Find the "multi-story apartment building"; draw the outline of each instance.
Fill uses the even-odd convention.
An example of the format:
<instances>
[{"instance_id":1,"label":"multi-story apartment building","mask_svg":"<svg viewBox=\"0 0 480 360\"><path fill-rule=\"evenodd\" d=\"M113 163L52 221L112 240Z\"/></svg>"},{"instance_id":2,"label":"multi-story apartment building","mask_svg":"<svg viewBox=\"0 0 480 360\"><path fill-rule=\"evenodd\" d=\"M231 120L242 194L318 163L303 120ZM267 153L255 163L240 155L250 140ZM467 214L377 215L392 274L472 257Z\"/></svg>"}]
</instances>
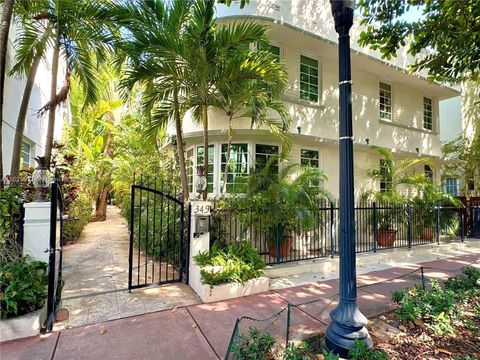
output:
<instances>
[{"instance_id":1,"label":"multi-story apartment building","mask_svg":"<svg viewBox=\"0 0 480 360\"><path fill-rule=\"evenodd\" d=\"M283 99L293 120L290 131L293 141L292 150L288 156L289 161L318 167L329 177L324 185L334 196L338 196L339 163L338 142L338 72L337 35L334 30L329 2L325 0L252 0L243 10L233 3L231 7L218 6L217 15L223 23L248 18L268 25L272 51L284 62L289 75L288 88ZM356 20L351 32L352 42L353 117L355 144L355 189L357 197L365 191L380 188L380 182L371 180L368 174L369 170L380 167L381 157L369 147L375 145L391 149L397 159L409 158L421 156L428 157L434 165L433 169L420 167L416 171L425 171L432 175L435 182L440 183L441 145L439 135L439 101L456 96L458 92L451 88L427 81L424 76L408 74L407 67L411 60L403 50L397 58L390 61L380 60L380 53L358 46L357 41L361 28ZM234 122L233 148L230 157L235 164L231 169L226 185L233 183L235 177L248 173L251 166L281 152L282 144L264 128L251 129L249 119L241 119ZM209 133L210 146L209 151L209 192L212 197L221 193L226 158L227 122L226 116L213 110L210 114ZM196 164L203 164L202 128L187 117L184 123L188 157L194 170ZM195 171L189 170L190 182L194 181Z\"/></svg>"},{"instance_id":2,"label":"multi-story apartment building","mask_svg":"<svg viewBox=\"0 0 480 360\"><path fill-rule=\"evenodd\" d=\"M36 113L49 99L51 72L50 62L48 60L41 62L37 71L36 77L29 103L29 110L27 115L23 137L20 169L35 166L34 157L43 155L46 138L48 116L38 117ZM2 139L4 176L10 174L13 146L18 115L22 99L26 81L25 76L7 76L5 83L5 91L3 121L3 135ZM15 61L15 50L13 44L18 35L19 27L14 22L10 30L6 66L7 73L11 70ZM62 121L63 109L59 109L55 132L56 139L60 136L62 125ZM59 76L59 86L62 86L62 80ZM51 57L47 53L46 60ZM60 70L58 74L64 74Z\"/></svg>"}]
</instances>

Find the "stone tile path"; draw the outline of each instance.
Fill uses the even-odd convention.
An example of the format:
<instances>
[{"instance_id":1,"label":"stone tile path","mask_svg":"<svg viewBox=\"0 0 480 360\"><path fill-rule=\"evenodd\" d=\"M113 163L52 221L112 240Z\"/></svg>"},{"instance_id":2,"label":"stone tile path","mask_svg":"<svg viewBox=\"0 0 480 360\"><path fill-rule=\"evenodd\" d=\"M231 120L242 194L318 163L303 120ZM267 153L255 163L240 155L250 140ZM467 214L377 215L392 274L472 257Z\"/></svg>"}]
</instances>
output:
<instances>
[{"instance_id":1,"label":"stone tile path","mask_svg":"<svg viewBox=\"0 0 480 360\"><path fill-rule=\"evenodd\" d=\"M65 285L62 291L62 307L68 309L70 314L69 320L56 324L56 329L76 327L136 315L184 306L202 302L187 285L181 283L158 286L135 290L129 293L127 289L128 281L128 259L129 237L127 225L118 208L109 205L107 212L107 221L89 223L83 231L77 243L64 247L63 268L63 277Z\"/></svg>"},{"instance_id":2,"label":"stone tile path","mask_svg":"<svg viewBox=\"0 0 480 360\"><path fill-rule=\"evenodd\" d=\"M236 319L242 316L249 316L262 319L270 317L286 306L288 301L298 304L313 300L325 301L338 292L338 280L334 279L286 289L274 290L261 294L210 304L200 304L95 324L53 333L43 340L38 337L34 337L0 343L0 358L12 360L23 359L74 359L105 360L157 359L168 360L187 359L204 360L224 358ZM362 288L358 295L358 304L361 311L369 318L390 311L394 307L390 300L392 290L410 286L411 282L400 279L395 281ZM475 253L450 258L422 263L427 277L444 279L458 272L465 266L471 264L480 268L480 255ZM397 277L410 271L411 268L396 267L363 274L358 277L358 285L372 284ZM328 316L321 318L324 323L312 321L312 309L306 307L299 311L299 321L310 326L326 326Z\"/></svg>"}]
</instances>

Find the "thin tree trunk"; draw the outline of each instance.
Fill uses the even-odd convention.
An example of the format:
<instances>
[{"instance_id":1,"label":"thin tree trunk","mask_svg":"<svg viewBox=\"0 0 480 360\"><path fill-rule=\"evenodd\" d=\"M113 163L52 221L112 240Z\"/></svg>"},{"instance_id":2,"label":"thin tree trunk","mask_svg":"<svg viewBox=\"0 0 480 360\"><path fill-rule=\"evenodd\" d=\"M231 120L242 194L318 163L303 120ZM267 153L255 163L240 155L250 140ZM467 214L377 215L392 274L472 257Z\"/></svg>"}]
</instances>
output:
<instances>
[{"instance_id":1,"label":"thin tree trunk","mask_svg":"<svg viewBox=\"0 0 480 360\"><path fill-rule=\"evenodd\" d=\"M177 142L177 149L179 160L179 164L181 183L184 203L188 201L189 195L188 182L186 170L186 165L184 149L184 144L182 128L181 119L179 109L178 91L174 91L174 107L175 105L174 113L176 130Z\"/></svg>"},{"instance_id":2,"label":"thin tree trunk","mask_svg":"<svg viewBox=\"0 0 480 360\"><path fill-rule=\"evenodd\" d=\"M230 156L232 137L232 120L233 116L232 112L229 116L228 124L227 137L227 144L226 161L225 168L223 185L222 189L222 193L225 194L227 189L227 182L229 170Z\"/></svg>"},{"instance_id":3,"label":"thin tree trunk","mask_svg":"<svg viewBox=\"0 0 480 360\"><path fill-rule=\"evenodd\" d=\"M95 221L105 221L106 219L106 215L107 205L108 195L111 188L111 184L106 184L103 188L101 192L97 195L96 202L95 217Z\"/></svg>"},{"instance_id":4,"label":"thin tree trunk","mask_svg":"<svg viewBox=\"0 0 480 360\"><path fill-rule=\"evenodd\" d=\"M3 115L4 93L5 89L6 67L6 63L9 33L11 20L12 18L14 4L14 0L5 0L3 7L3 11L0 26L0 181L0 188L3 188Z\"/></svg>"},{"instance_id":5,"label":"thin tree trunk","mask_svg":"<svg viewBox=\"0 0 480 360\"><path fill-rule=\"evenodd\" d=\"M206 104L202 104L202 109L204 140L204 175L206 179L207 183L207 185L204 191L203 196L203 200L206 200L208 195L208 147L209 143L208 134L208 111L207 106Z\"/></svg>"},{"instance_id":6,"label":"thin tree trunk","mask_svg":"<svg viewBox=\"0 0 480 360\"><path fill-rule=\"evenodd\" d=\"M23 136L28 108L29 103L36 75L42 56L42 52L38 51L33 60L24 90L21 105L19 111L15 133L14 146L13 145L11 168L10 175L14 178L18 177L19 172L20 160L21 149Z\"/></svg>"},{"instance_id":7,"label":"thin tree trunk","mask_svg":"<svg viewBox=\"0 0 480 360\"><path fill-rule=\"evenodd\" d=\"M48 164L50 164L52 152L54 131L56 115L56 110L57 106L56 102L57 94L57 80L59 63L60 41L60 30L57 26L56 33L56 38L54 47L53 51L52 66L51 90L50 103L48 124L47 133L46 143L45 148L45 157L47 160Z\"/></svg>"}]
</instances>

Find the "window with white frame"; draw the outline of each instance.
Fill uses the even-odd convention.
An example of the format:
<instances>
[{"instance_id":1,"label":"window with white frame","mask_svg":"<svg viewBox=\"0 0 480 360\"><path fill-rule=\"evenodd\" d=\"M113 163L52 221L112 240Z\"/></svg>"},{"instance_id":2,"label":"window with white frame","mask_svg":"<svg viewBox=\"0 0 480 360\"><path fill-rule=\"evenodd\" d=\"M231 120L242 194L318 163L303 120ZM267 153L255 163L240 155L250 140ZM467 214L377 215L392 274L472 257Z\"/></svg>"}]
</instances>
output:
<instances>
[{"instance_id":1,"label":"window with white frame","mask_svg":"<svg viewBox=\"0 0 480 360\"><path fill-rule=\"evenodd\" d=\"M228 144L221 144L221 172L220 176L221 182L221 188L223 188L227 158L228 157L229 161L227 181L227 186L226 188L227 192L231 192L232 189L236 183L238 183L239 179L247 175L248 173L248 144L244 143L240 144L231 144L230 150L227 155Z\"/></svg>"},{"instance_id":2,"label":"window with white frame","mask_svg":"<svg viewBox=\"0 0 480 360\"><path fill-rule=\"evenodd\" d=\"M431 166L429 165L424 165L424 173L425 177L431 181L433 181L433 170Z\"/></svg>"},{"instance_id":3,"label":"window with white frame","mask_svg":"<svg viewBox=\"0 0 480 360\"><path fill-rule=\"evenodd\" d=\"M28 142L22 141L21 152L20 167L21 169L25 169L31 167L32 165L31 160L32 162L31 155L32 147Z\"/></svg>"},{"instance_id":4,"label":"window with white frame","mask_svg":"<svg viewBox=\"0 0 480 360\"><path fill-rule=\"evenodd\" d=\"M379 89L380 111L380 119L383 120L388 121L392 121L392 96L391 85L381 82L379 84Z\"/></svg>"},{"instance_id":5,"label":"window with white frame","mask_svg":"<svg viewBox=\"0 0 480 360\"><path fill-rule=\"evenodd\" d=\"M313 59L302 55L300 59L300 99L309 101L314 102L318 102L319 98L319 67L318 60Z\"/></svg>"},{"instance_id":6,"label":"window with white frame","mask_svg":"<svg viewBox=\"0 0 480 360\"><path fill-rule=\"evenodd\" d=\"M257 170L263 169L266 165L270 158L274 157L277 159L276 161L272 160L273 162L270 167L270 169L274 174L278 174L278 161L279 147L274 145L270 145L256 144L255 147L255 166Z\"/></svg>"},{"instance_id":7,"label":"window with white frame","mask_svg":"<svg viewBox=\"0 0 480 360\"><path fill-rule=\"evenodd\" d=\"M301 149L301 158L300 156L301 161L300 161L302 166L307 166L315 168L319 168L319 152L315 150Z\"/></svg>"},{"instance_id":8,"label":"window with white frame","mask_svg":"<svg viewBox=\"0 0 480 360\"><path fill-rule=\"evenodd\" d=\"M214 179L214 146L213 144L208 146L208 173L207 179L208 185L207 187L208 193L213 193ZM197 149L197 154L196 158L197 166L202 166L204 163L204 146L198 146Z\"/></svg>"},{"instance_id":9,"label":"window with white frame","mask_svg":"<svg viewBox=\"0 0 480 360\"><path fill-rule=\"evenodd\" d=\"M459 196L459 180L455 178L446 178L445 181L444 186L444 190L445 192L454 196Z\"/></svg>"},{"instance_id":10,"label":"window with white frame","mask_svg":"<svg viewBox=\"0 0 480 360\"><path fill-rule=\"evenodd\" d=\"M423 102L423 128L427 130L432 130L433 128L433 121L432 104L432 100L428 98L424 97Z\"/></svg>"},{"instance_id":11,"label":"window with white frame","mask_svg":"<svg viewBox=\"0 0 480 360\"><path fill-rule=\"evenodd\" d=\"M392 188L392 175L389 170L389 167L386 159L380 159L380 191L382 192L386 192L391 190Z\"/></svg>"},{"instance_id":12,"label":"window with white frame","mask_svg":"<svg viewBox=\"0 0 480 360\"><path fill-rule=\"evenodd\" d=\"M280 47L272 44L270 44L269 47L269 51L279 62L281 58L280 51Z\"/></svg>"},{"instance_id":13,"label":"window with white frame","mask_svg":"<svg viewBox=\"0 0 480 360\"><path fill-rule=\"evenodd\" d=\"M194 170L193 172L194 149L192 148L187 150L186 155L186 170L187 176L188 190L191 194L193 191L193 186Z\"/></svg>"}]
</instances>

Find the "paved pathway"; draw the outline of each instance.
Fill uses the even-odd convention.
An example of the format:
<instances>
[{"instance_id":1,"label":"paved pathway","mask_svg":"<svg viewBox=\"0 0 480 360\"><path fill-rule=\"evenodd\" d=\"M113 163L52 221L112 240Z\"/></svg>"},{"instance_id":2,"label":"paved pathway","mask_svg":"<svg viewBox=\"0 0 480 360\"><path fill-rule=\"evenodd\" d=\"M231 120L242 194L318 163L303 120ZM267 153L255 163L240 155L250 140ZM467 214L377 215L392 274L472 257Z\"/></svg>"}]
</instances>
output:
<instances>
[{"instance_id":1,"label":"paved pathway","mask_svg":"<svg viewBox=\"0 0 480 360\"><path fill-rule=\"evenodd\" d=\"M109 205L107 212L107 220L103 222L97 222L89 223L83 231L77 243L65 247L63 262L63 277L65 281L65 285L62 291L62 307L69 309L70 316L67 321L56 324L56 329L75 327L136 315L199 303L202 302L189 286L181 283L161 286L157 286L132 291L128 294L128 259L129 237L127 225L118 208Z\"/></svg>"},{"instance_id":2,"label":"paved pathway","mask_svg":"<svg viewBox=\"0 0 480 360\"><path fill-rule=\"evenodd\" d=\"M87 359L91 360L124 359L159 359L166 360L187 359L203 360L224 358L236 318L243 316L250 316L256 318L266 318L276 313L287 305L287 301L296 304L317 300L325 302L338 292L338 279L332 279L284 289L274 290L261 294L210 304L200 304L132 317L51 333L46 338L34 337L1 343L1 359L9 360L24 359ZM366 316L371 317L392 310L391 291L412 285L412 280L405 278L370 286L359 291L358 296L359 307ZM461 268L470 264L480 267L480 257L478 252L447 259L425 262L425 275L431 278L446 278L458 272ZM412 271L409 267L398 267L358 275L358 286L372 284L400 276ZM297 313L298 321L314 326L326 326L322 321L328 322L328 313L318 321L311 318L312 309L305 308Z\"/></svg>"}]
</instances>

